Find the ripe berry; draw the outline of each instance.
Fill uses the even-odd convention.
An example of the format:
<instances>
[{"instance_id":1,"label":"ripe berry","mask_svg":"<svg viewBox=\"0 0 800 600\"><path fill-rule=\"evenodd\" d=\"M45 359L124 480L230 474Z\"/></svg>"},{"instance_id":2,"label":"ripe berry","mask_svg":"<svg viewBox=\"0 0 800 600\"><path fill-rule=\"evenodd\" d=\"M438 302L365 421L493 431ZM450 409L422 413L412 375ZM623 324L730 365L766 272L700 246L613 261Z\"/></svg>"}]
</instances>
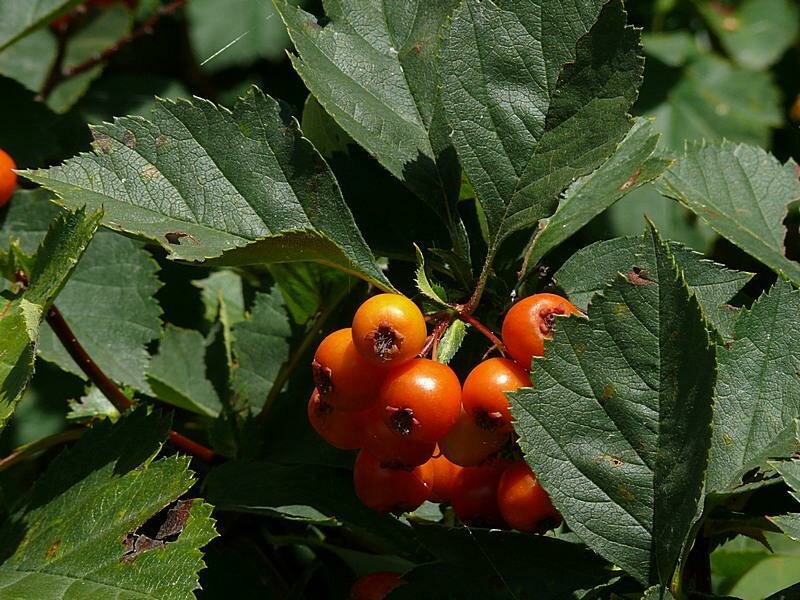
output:
<instances>
[{"instance_id":1,"label":"ripe berry","mask_svg":"<svg viewBox=\"0 0 800 600\"><path fill-rule=\"evenodd\" d=\"M434 480L432 492L429 499L433 502L450 502L452 498L452 491L456 478L463 468L451 462L442 453L430 461L434 468Z\"/></svg>"},{"instance_id":2,"label":"ripe berry","mask_svg":"<svg viewBox=\"0 0 800 600\"><path fill-rule=\"evenodd\" d=\"M464 468L457 476L453 486L452 495L452 504L454 512L462 522L473 525L489 527L501 527L505 525L497 503L497 490L499 481L508 463L502 460L495 460L482 466Z\"/></svg>"},{"instance_id":3,"label":"ripe berry","mask_svg":"<svg viewBox=\"0 0 800 600\"><path fill-rule=\"evenodd\" d=\"M383 406L378 406L364 412L363 447L377 458L382 465L412 467L421 465L429 460L435 451L436 444L432 442L421 442L401 436L389 428Z\"/></svg>"},{"instance_id":4,"label":"ripe berry","mask_svg":"<svg viewBox=\"0 0 800 600\"><path fill-rule=\"evenodd\" d=\"M421 350L427 338L427 330L423 315L417 306L410 299L398 294L381 294L368 299L359 307L354 316L352 326L353 340L358 350L368 362L381 366L397 366L414 358Z\"/></svg>"},{"instance_id":5,"label":"ripe berry","mask_svg":"<svg viewBox=\"0 0 800 600\"><path fill-rule=\"evenodd\" d=\"M479 465L491 456L497 453L508 441L510 437L510 433L502 428L488 430L479 426L473 417L465 412L462 412L454 426L438 444L443 454L450 461L462 467L470 467Z\"/></svg>"},{"instance_id":6,"label":"ripe berry","mask_svg":"<svg viewBox=\"0 0 800 600\"><path fill-rule=\"evenodd\" d=\"M331 333L321 342L315 354L312 364L312 372L316 387L323 399L337 408L346 411L359 411L367 408L375 402L384 376L383 371L365 361L358 352L353 344L350 327Z\"/></svg>"},{"instance_id":7,"label":"ripe berry","mask_svg":"<svg viewBox=\"0 0 800 600\"><path fill-rule=\"evenodd\" d=\"M513 361L509 359L499 358L491 358L478 364L468 375L463 385L462 400L464 410L473 417L476 423L483 428L489 430L502 429L508 432L512 429L509 403L505 393L530 385L530 380L525 370Z\"/></svg>"},{"instance_id":8,"label":"ripe berry","mask_svg":"<svg viewBox=\"0 0 800 600\"><path fill-rule=\"evenodd\" d=\"M383 513L412 511L419 507L430 495L434 479L434 466L429 463L409 469L403 468L388 468L381 465L378 459L365 450L361 450L357 457L354 468L354 482L356 494L363 504L376 511Z\"/></svg>"},{"instance_id":9,"label":"ripe berry","mask_svg":"<svg viewBox=\"0 0 800 600\"><path fill-rule=\"evenodd\" d=\"M535 474L525 462L517 462L507 468L500 479L498 486L498 504L502 517L511 527L524 532L543 532L554 527L560 523L561 517L552 504L547 492L541 487Z\"/></svg>"},{"instance_id":10,"label":"ripe berry","mask_svg":"<svg viewBox=\"0 0 800 600\"><path fill-rule=\"evenodd\" d=\"M556 315L580 314L579 310L565 298L554 294L540 293L523 299L510 308L504 319L502 327L502 334L503 342L514 359L525 369L529 369L534 356L542 357L544 353L544 339L550 339Z\"/></svg>"},{"instance_id":11,"label":"ripe berry","mask_svg":"<svg viewBox=\"0 0 800 600\"><path fill-rule=\"evenodd\" d=\"M14 193L17 183L17 176L13 170L17 168L14 160L4 150L0 149L0 208L8 203Z\"/></svg>"},{"instance_id":12,"label":"ripe berry","mask_svg":"<svg viewBox=\"0 0 800 600\"><path fill-rule=\"evenodd\" d=\"M363 440L363 425L364 415L360 412L344 412L321 398L316 388L312 393L308 403L307 410L308 417L312 426L323 439L334 447L345 450L351 450L360 448Z\"/></svg>"},{"instance_id":13,"label":"ripe berry","mask_svg":"<svg viewBox=\"0 0 800 600\"><path fill-rule=\"evenodd\" d=\"M394 572L385 571L383 572L376 572L358 579L353 585L350 592L350 600L383 600L388 593L405 583L399 574Z\"/></svg>"},{"instance_id":14,"label":"ripe berry","mask_svg":"<svg viewBox=\"0 0 800 600\"><path fill-rule=\"evenodd\" d=\"M427 359L414 359L389 373L381 388L375 410L383 410L382 417L390 431L399 437L418 442L434 443L443 438L456 422L461 410L461 386L456 374L446 365Z\"/></svg>"}]
</instances>

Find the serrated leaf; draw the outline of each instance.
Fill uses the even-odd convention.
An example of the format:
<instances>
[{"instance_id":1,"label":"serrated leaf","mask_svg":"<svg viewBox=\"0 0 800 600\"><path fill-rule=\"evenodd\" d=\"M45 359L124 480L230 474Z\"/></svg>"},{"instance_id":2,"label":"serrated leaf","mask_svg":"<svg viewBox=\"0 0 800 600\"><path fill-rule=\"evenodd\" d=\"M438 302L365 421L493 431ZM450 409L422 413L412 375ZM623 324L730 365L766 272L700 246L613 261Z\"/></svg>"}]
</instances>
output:
<instances>
[{"instance_id":1,"label":"serrated leaf","mask_svg":"<svg viewBox=\"0 0 800 600\"><path fill-rule=\"evenodd\" d=\"M198 585L197 573L204 566L200 549L216 536L210 506L198 499L177 505L169 535L144 539L139 528L150 518L188 491L194 480L185 457L176 456L154 461L154 457L167 433L170 423L156 413L148 415L140 409L114 425L107 421L100 421L68 452L54 460L0 531L0 545L7 554L0 568L0 596L13 598L61 599L83 597L190 599Z\"/></svg>"},{"instance_id":2,"label":"serrated leaf","mask_svg":"<svg viewBox=\"0 0 800 600\"><path fill-rule=\"evenodd\" d=\"M420 248L416 244L414 245L416 256L417 267L415 273L415 280L418 290L425 296L440 306L448 308L449 306L445 300L443 300L429 280L425 268L425 258Z\"/></svg>"},{"instance_id":3,"label":"serrated leaf","mask_svg":"<svg viewBox=\"0 0 800 600\"><path fill-rule=\"evenodd\" d=\"M787 49L795 42L800 31L800 12L796 3L789 0L744 0L734 7L710 3L697 5L726 52L742 65L755 70L764 69L777 62Z\"/></svg>"},{"instance_id":4,"label":"serrated leaf","mask_svg":"<svg viewBox=\"0 0 800 600\"><path fill-rule=\"evenodd\" d=\"M594 218L631 191L659 176L671 163L670 159L655 152L659 135L653 131L652 122L641 118L635 121L634 125L609 158L595 171L579 179L567 189L554 214L541 222L526 255L527 272L531 270L550 251L566 240Z\"/></svg>"},{"instance_id":5,"label":"serrated leaf","mask_svg":"<svg viewBox=\"0 0 800 600\"><path fill-rule=\"evenodd\" d=\"M24 297L11 301L4 301L0 296L0 359L0 429L4 426L32 377L35 358L35 345L38 335L39 322L42 317L42 307L27 301Z\"/></svg>"},{"instance_id":6,"label":"serrated leaf","mask_svg":"<svg viewBox=\"0 0 800 600\"><path fill-rule=\"evenodd\" d=\"M436 360L447 365L453 358L458 351L466 335L467 327L463 321L456 319L447 328L439 343Z\"/></svg>"},{"instance_id":7,"label":"serrated leaf","mask_svg":"<svg viewBox=\"0 0 800 600\"><path fill-rule=\"evenodd\" d=\"M202 298L205 309L205 320L212 324L219 319L223 329L223 339L229 369L233 366L233 358L232 349L233 341L232 326L245 319L245 313L242 280L240 276L233 271L222 270L213 272L207 278L193 282L194 285L202 290Z\"/></svg>"},{"instance_id":8,"label":"serrated leaf","mask_svg":"<svg viewBox=\"0 0 800 600\"><path fill-rule=\"evenodd\" d=\"M332 118L313 95L309 95L305 102L302 115L301 126L304 135L312 142L315 147L327 160L337 153L349 153L348 146L355 143L352 139Z\"/></svg>"},{"instance_id":9,"label":"serrated leaf","mask_svg":"<svg viewBox=\"0 0 800 600\"><path fill-rule=\"evenodd\" d=\"M276 287L268 294L258 293L250 317L233 327L234 342L233 351L236 366L232 374L232 386L245 405L255 412L263 405L281 367L289 355L289 341L291 331L284 301L280 292Z\"/></svg>"},{"instance_id":10,"label":"serrated leaf","mask_svg":"<svg viewBox=\"0 0 800 600\"><path fill-rule=\"evenodd\" d=\"M154 393L160 400L177 407L202 415L213 417L219 416L222 406L220 400L213 386L206 376L205 349L204 338L199 332L168 325L161 340L158 353L151 361L147 374L148 380Z\"/></svg>"},{"instance_id":11,"label":"serrated leaf","mask_svg":"<svg viewBox=\"0 0 800 600\"><path fill-rule=\"evenodd\" d=\"M282 57L289 40L278 16L269 2L261 0L235 0L226 4L225 10L220 11L220 6L217 0L194 0L186 6L188 21L188 30L192 48L198 61L203 69L212 73L231 67L246 67L261 59L277 60Z\"/></svg>"},{"instance_id":12,"label":"serrated leaf","mask_svg":"<svg viewBox=\"0 0 800 600\"><path fill-rule=\"evenodd\" d=\"M783 274L795 283L800 284L800 265L788 259L784 252L785 229L783 223L789 204L800 199L800 184L792 162L782 165L766 151L756 147L724 142L716 145L696 145L688 148L685 154L660 180L662 193L683 203L705 221L721 235L777 272Z\"/></svg>"},{"instance_id":13,"label":"serrated leaf","mask_svg":"<svg viewBox=\"0 0 800 600\"><path fill-rule=\"evenodd\" d=\"M800 513L789 513L787 514L774 516L769 518L785 535L794 540L800 542Z\"/></svg>"},{"instance_id":14,"label":"serrated leaf","mask_svg":"<svg viewBox=\"0 0 800 600\"><path fill-rule=\"evenodd\" d=\"M302 138L296 121L275 101L254 87L229 111L202 99L174 102L158 99L150 119L123 117L93 128L95 153L78 156L55 168L23 172L28 178L55 192L65 206L105 207L105 226L156 241L175 259L199 262L214 259L217 264L244 264L306 260L319 261L359 276L384 289L392 289L355 225L331 171L307 140Z\"/></svg>"},{"instance_id":15,"label":"serrated leaf","mask_svg":"<svg viewBox=\"0 0 800 600\"><path fill-rule=\"evenodd\" d=\"M627 112L635 98L643 69L637 33L625 24L626 16L620 1L581 0L568 6L557 0L520 1L514 0L466 0L455 13L445 33L440 63L443 106L453 130L452 140L485 214L490 238L489 259L493 257L499 243L513 231L531 227L554 212L560 194L573 180L592 171L609 156L631 126Z\"/></svg>"},{"instance_id":16,"label":"serrated leaf","mask_svg":"<svg viewBox=\"0 0 800 600\"><path fill-rule=\"evenodd\" d=\"M636 255L642 242L642 237L623 237L594 243L573 254L553 276L573 303L585 311L592 297L603 290L619 273L630 273L637 261ZM734 271L705 258L700 254L677 242L668 242L671 253L682 271L691 292L695 294L704 312L704 316L717 330L724 339L730 339L733 334L733 323L738 311L728 303L752 277L751 273Z\"/></svg>"},{"instance_id":17,"label":"serrated leaf","mask_svg":"<svg viewBox=\"0 0 800 600\"><path fill-rule=\"evenodd\" d=\"M772 129L781 126L783 119L780 90L775 83L770 72L741 69L714 55L705 55L687 65L678 81L667 90L661 88L671 79L658 73L646 73L642 94L659 100L642 108L649 116L655 118L655 127L662 135L663 144L674 152L682 152L687 141L720 141L724 139L766 146L770 143Z\"/></svg>"},{"instance_id":18,"label":"serrated leaf","mask_svg":"<svg viewBox=\"0 0 800 600\"><path fill-rule=\"evenodd\" d=\"M792 496L800 503L800 460L791 460L789 461L773 461L770 463L783 478L786 483L792 490Z\"/></svg>"},{"instance_id":19,"label":"serrated leaf","mask_svg":"<svg viewBox=\"0 0 800 600\"><path fill-rule=\"evenodd\" d=\"M69 411L67 414L67 420L90 420L107 418L114 422L118 420L120 416L119 411L97 387L92 386L84 396L77 400L68 400Z\"/></svg>"},{"instance_id":20,"label":"serrated leaf","mask_svg":"<svg viewBox=\"0 0 800 600\"><path fill-rule=\"evenodd\" d=\"M698 513L709 445L715 365L715 348L710 344L699 304L690 293L668 247L651 227L645 234L638 277L618 277L589 305L588 319L570 318L558 322L552 342L546 346L544 360L534 360L532 378L536 386L510 394L521 446L527 459L572 530L593 550L618 565L643 584L669 582Z\"/></svg>"},{"instance_id":21,"label":"serrated leaf","mask_svg":"<svg viewBox=\"0 0 800 600\"><path fill-rule=\"evenodd\" d=\"M458 0L389 2L353 0L325 0L324 7L330 21L322 28L314 16L281 0L273 1L287 27L298 56L290 55L294 67L308 88L322 106L346 132L433 209L448 227L454 243L468 254L468 244L455 209L459 189L460 171L451 148L438 98L436 66L440 29Z\"/></svg>"},{"instance_id":22,"label":"serrated leaf","mask_svg":"<svg viewBox=\"0 0 800 600\"><path fill-rule=\"evenodd\" d=\"M770 291L755 302L750 310L744 310L736 321L732 345L727 349L720 349L714 416L714 424L707 479L708 490L722 492L741 484L741 475L768 459L789 455L797 444L797 426L795 421L800 415L800 328L796 317L800 309L800 292L793 290L790 284L779 279Z\"/></svg>"},{"instance_id":23,"label":"serrated leaf","mask_svg":"<svg viewBox=\"0 0 800 600\"><path fill-rule=\"evenodd\" d=\"M30 2L30 0L4 0L3 9L3 18L0 22L0 51L45 24L58 14L66 12L71 8L78 5L81 0L40 0L36 2Z\"/></svg>"}]
</instances>

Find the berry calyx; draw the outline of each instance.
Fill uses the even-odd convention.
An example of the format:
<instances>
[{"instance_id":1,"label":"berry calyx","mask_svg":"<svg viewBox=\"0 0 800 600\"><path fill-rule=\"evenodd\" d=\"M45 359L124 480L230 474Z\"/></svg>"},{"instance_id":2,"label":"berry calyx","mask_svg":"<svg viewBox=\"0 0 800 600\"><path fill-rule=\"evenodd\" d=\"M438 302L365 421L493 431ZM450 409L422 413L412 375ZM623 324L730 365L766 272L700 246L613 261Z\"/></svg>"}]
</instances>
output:
<instances>
[{"instance_id":1,"label":"berry calyx","mask_svg":"<svg viewBox=\"0 0 800 600\"><path fill-rule=\"evenodd\" d=\"M429 462L413 468L389 468L382 465L378 459L365 450L361 450L356 459L354 469L354 482L356 494L363 504L377 512L386 513L392 512L399 513L415 510L429 497L433 486L434 476L434 467Z\"/></svg>"},{"instance_id":2,"label":"berry calyx","mask_svg":"<svg viewBox=\"0 0 800 600\"><path fill-rule=\"evenodd\" d=\"M370 298L359 307L354 316L352 326L353 341L360 354L370 363L383 367L396 366L411 360L421 351L427 337L427 330L424 318L420 310L411 300L399 294L381 294Z\"/></svg>"},{"instance_id":3,"label":"berry calyx","mask_svg":"<svg viewBox=\"0 0 800 600\"><path fill-rule=\"evenodd\" d=\"M469 374L464 383L462 394L462 401L465 411L471 415L479 427L489 430L501 429L509 433L512 429L509 403L505 393L530 385L530 379L525 370L512 360L501 358L490 358L477 365Z\"/></svg>"},{"instance_id":4,"label":"berry calyx","mask_svg":"<svg viewBox=\"0 0 800 600\"><path fill-rule=\"evenodd\" d=\"M525 462L517 462L507 468L501 477L498 484L497 499L501 515L508 525L520 531L527 532L544 532L558 525L561 521L561 516L553 506L547 492L543 489L534 473Z\"/></svg>"},{"instance_id":5,"label":"berry calyx","mask_svg":"<svg viewBox=\"0 0 800 600\"><path fill-rule=\"evenodd\" d=\"M17 176L14 171L17 167L11 156L0 148L0 208L8 203L13 195L17 185Z\"/></svg>"},{"instance_id":6,"label":"berry calyx","mask_svg":"<svg viewBox=\"0 0 800 600\"><path fill-rule=\"evenodd\" d=\"M503 341L509 353L523 368L530 369L532 358L544 356L544 339L550 339L556 316L574 315L581 314L579 310L565 298L554 294L546 293L540 293L522 299L510 308L504 319L502 327L502 335Z\"/></svg>"},{"instance_id":7,"label":"berry calyx","mask_svg":"<svg viewBox=\"0 0 800 600\"><path fill-rule=\"evenodd\" d=\"M370 574L360 578L352 585L350 592L350 600L381 600L393 590L406 583L397 572L384 571Z\"/></svg>"},{"instance_id":8,"label":"berry calyx","mask_svg":"<svg viewBox=\"0 0 800 600\"><path fill-rule=\"evenodd\" d=\"M314 356L312 363L312 373L316 388L324 400L342 411L358 411L366 409L375 402L384 376L384 372L364 360L358 352L353 342L350 328L335 331L322 340Z\"/></svg>"},{"instance_id":9,"label":"berry calyx","mask_svg":"<svg viewBox=\"0 0 800 600\"><path fill-rule=\"evenodd\" d=\"M342 411L322 398L316 388L312 393L307 406L307 415L312 426L319 435L328 443L337 448L344 450L353 450L361 447L363 440L363 429L364 417L363 413Z\"/></svg>"},{"instance_id":10,"label":"berry calyx","mask_svg":"<svg viewBox=\"0 0 800 600\"><path fill-rule=\"evenodd\" d=\"M452 493L456 478L463 468L453 463L449 460L442 453L429 460L434 468L434 479L432 491L429 498L430 501L439 503L450 502L452 498Z\"/></svg>"},{"instance_id":11,"label":"berry calyx","mask_svg":"<svg viewBox=\"0 0 800 600\"><path fill-rule=\"evenodd\" d=\"M484 527L501 527L505 525L497 503L497 491L500 478L508 465L507 461L497 459L481 466L464 468L456 477L452 491L452 507L457 517L464 523Z\"/></svg>"},{"instance_id":12,"label":"berry calyx","mask_svg":"<svg viewBox=\"0 0 800 600\"><path fill-rule=\"evenodd\" d=\"M402 467L412 467L420 465L428 461L434 453L436 444L432 442L422 442L400 436L394 431L390 429L382 405L364 412L363 448L370 452L385 466Z\"/></svg>"},{"instance_id":13,"label":"berry calyx","mask_svg":"<svg viewBox=\"0 0 800 600\"><path fill-rule=\"evenodd\" d=\"M478 466L503 448L509 440L511 436L509 432L501 428L493 430L482 427L478 425L472 415L462 412L452 429L448 433L439 443L439 447L446 458L454 464L464 467Z\"/></svg>"},{"instance_id":14,"label":"berry calyx","mask_svg":"<svg viewBox=\"0 0 800 600\"><path fill-rule=\"evenodd\" d=\"M443 438L456 422L461 410L461 385L455 373L446 365L427 359L420 358L411 361L399 367L388 374L381 388L375 410L383 412L382 417L389 430L398 437L417 442L434 443Z\"/></svg>"}]
</instances>

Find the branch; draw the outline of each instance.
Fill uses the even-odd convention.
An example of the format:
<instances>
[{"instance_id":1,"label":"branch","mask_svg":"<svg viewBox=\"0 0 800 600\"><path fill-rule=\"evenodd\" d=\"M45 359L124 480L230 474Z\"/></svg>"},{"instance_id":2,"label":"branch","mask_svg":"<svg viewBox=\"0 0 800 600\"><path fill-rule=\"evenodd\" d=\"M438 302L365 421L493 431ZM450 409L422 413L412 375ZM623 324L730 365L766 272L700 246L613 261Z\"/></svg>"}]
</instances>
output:
<instances>
[{"instance_id":1,"label":"branch","mask_svg":"<svg viewBox=\"0 0 800 600\"><path fill-rule=\"evenodd\" d=\"M63 33L59 35L59 54L37 99L46 100L55 87L65 80L87 71L100 64L112 58L128 45L138 39L153 32L155 26L163 17L171 15L183 7L189 0L174 0L168 4L161 6L138 27L129 34L119 39L111 46L100 53L72 67L63 68L64 49L66 45L67 36Z\"/></svg>"},{"instance_id":2,"label":"branch","mask_svg":"<svg viewBox=\"0 0 800 600\"><path fill-rule=\"evenodd\" d=\"M0 471L3 471L31 456L41 451L43 451L61 444L79 439L83 434L85 430L76 428L63 431L31 442L23 445L17 448L10 454L0 460Z\"/></svg>"},{"instance_id":3,"label":"branch","mask_svg":"<svg viewBox=\"0 0 800 600\"><path fill-rule=\"evenodd\" d=\"M113 381L107 376L86 351L77 339L58 309L53 305L48 312L46 319L49 324L71 357L87 376L121 413L132 406L131 402ZM185 437L174 431L169 431L168 440L176 447L206 462L211 462L216 456L212 450Z\"/></svg>"},{"instance_id":4,"label":"branch","mask_svg":"<svg viewBox=\"0 0 800 600\"><path fill-rule=\"evenodd\" d=\"M498 349L504 357L507 351L505 346L501 339L482 323L465 310L459 310L458 317L462 320L471 325L493 343L493 348Z\"/></svg>"}]
</instances>

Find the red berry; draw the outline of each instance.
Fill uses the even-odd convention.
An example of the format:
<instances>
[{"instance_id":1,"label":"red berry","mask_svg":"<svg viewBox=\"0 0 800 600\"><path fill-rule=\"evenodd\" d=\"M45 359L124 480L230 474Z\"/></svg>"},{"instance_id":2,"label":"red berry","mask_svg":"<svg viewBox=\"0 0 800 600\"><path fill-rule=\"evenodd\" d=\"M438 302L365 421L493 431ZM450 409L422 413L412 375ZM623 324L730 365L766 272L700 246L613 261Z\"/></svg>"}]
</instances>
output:
<instances>
[{"instance_id":1,"label":"red berry","mask_svg":"<svg viewBox=\"0 0 800 600\"><path fill-rule=\"evenodd\" d=\"M525 462L517 462L507 468L500 479L498 486L498 505L502 516L508 525L518 530L526 532L542 532L552 528L560 523L561 517L553 506L547 493L541 486L535 474Z\"/></svg>"},{"instance_id":2,"label":"red berry","mask_svg":"<svg viewBox=\"0 0 800 600\"><path fill-rule=\"evenodd\" d=\"M470 467L479 465L499 451L510 439L511 434L502 428L491 430L486 429L478 425L472 416L463 411L453 428L448 433L438 444L442 452L452 463L465 467Z\"/></svg>"},{"instance_id":3,"label":"red berry","mask_svg":"<svg viewBox=\"0 0 800 600\"><path fill-rule=\"evenodd\" d=\"M434 442L422 442L401 436L389 428L383 405L365 411L364 418L363 447L377 458L383 465L412 467L420 465L428 461L434 453L436 445Z\"/></svg>"},{"instance_id":4,"label":"red berry","mask_svg":"<svg viewBox=\"0 0 800 600\"><path fill-rule=\"evenodd\" d=\"M359 412L347 412L339 410L331 404L322 399L316 388L312 393L308 403L307 410L308 417L312 426L323 439L334 447L345 450L351 450L360 448L363 440L363 432L364 414Z\"/></svg>"},{"instance_id":5,"label":"red berry","mask_svg":"<svg viewBox=\"0 0 800 600\"><path fill-rule=\"evenodd\" d=\"M12 157L0 148L0 208L8 203L13 195L17 185L17 176L14 171L17 167Z\"/></svg>"},{"instance_id":6,"label":"red berry","mask_svg":"<svg viewBox=\"0 0 800 600\"><path fill-rule=\"evenodd\" d=\"M508 432L512 429L509 403L505 393L530 385L530 380L525 370L512 360L503 358L491 358L478 364L468 375L463 385L462 400L464 410L473 417L477 424L485 429L493 430L499 428Z\"/></svg>"},{"instance_id":7,"label":"red berry","mask_svg":"<svg viewBox=\"0 0 800 600\"><path fill-rule=\"evenodd\" d=\"M354 483L356 494L363 504L380 513L414 511L430 496L434 478L434 467L429 463L412 468L388 468L381 465L378 459L365 450L361 450L357 457L354 468Z\"/></svg>"},{"instance_id":8,"label":"red berry","mask_svg":"<svg viewBox=\"0 0 800 600\"><path fill-rule=\"evenodd\" d=\"M388 593L405 583L399 574L394 572L385 571L383 572L376 572L358 579L351 588L350 595L350 600L383 600Z\"/></svg>"},{"instance_id":9,"label":"red berry","mask_svg":"<svg viewBox=\"0 0 800 600\"><path fill-rule=\"evenodd\" d=\"M382 417L390 431L399 437L418 442L434 443L443 438L456 422L461 410L461 386L456 374L446 365L427 359L414 359L389 373L382 386L376 406L373 410L383 410Z\"/></svg>"},{"instance_id":10,"label":"red berry","mask_svg":"<svg viewBox=\"0 0 800 600\"><path fill-rule=\"evenodd\" d=\"M456 478L463 468L451 462L444 455L440 454L430 461L434 468L434 479L432 492L429 499L433 502L450 502L452 498L452 493Z\"/></svg>"},{"instance_id":11,"label":"red berry","mask_svg":"<svg viewBox=\"0 0 800 600\"><path fill-rule=\"evenodd\" d=\"M502 327L502 334L503 342L514 359L525 369L530 369L533 356L541 357L544 353L544 339L550 339L556 315L563 315L580 314L579 310L565 298L554 294L546 293L540 293L523 299L518 302L509 310L504 319Z\"/></svg>"},{"instance_id":12,"label":"red berry","mask_svg":"<svg viewBox=\"0 0 800 600\"><path fill-rule=\"evenodd\" d=\"M346 411L356 411L363 410L375 403L385 373L363 359L353 344L350 328L336 330L321 341L312 362L312 372L317 389L324 400L339 409Z\"/></svg>"},{"instance_id":13,"label":"red berry","mask_svg":"<svg viewBox=\"0 0 800 600\"><path fill-rule=\"evenodd\" d=\"M497 490L499 481L508 463L502 460L495 460L482 466L465 468L457 475L452 492L452 504L454 512L462 522L473 525L491 527L501 527L505 525L497 503Z\"/></svg>"},{"instance_id":14,"label":"red berry","mask_svg":"<svg viewBox=\"0 0 800 600\"><path fill-rule=\"evenodd\" d=\"M359 307L354 316L352 326L353 341L360 354L369 362L382 367L397 366L413 359L421 350L427 338L427 330L424 317L418 307L406 297L398 294L381 294L370 298Z\"/></svg>"}]
</instances>

